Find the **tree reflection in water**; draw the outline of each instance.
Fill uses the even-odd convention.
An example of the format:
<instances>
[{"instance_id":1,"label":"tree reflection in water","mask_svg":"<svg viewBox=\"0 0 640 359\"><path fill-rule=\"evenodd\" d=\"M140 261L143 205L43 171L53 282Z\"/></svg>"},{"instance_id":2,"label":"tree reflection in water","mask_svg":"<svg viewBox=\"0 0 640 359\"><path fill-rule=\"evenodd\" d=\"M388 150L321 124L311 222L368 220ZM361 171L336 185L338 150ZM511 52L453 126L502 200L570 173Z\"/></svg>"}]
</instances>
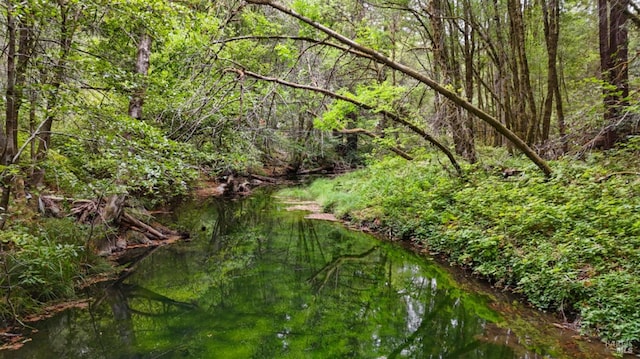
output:
<instances>
[{"instance_id":1,"label":"tree reflection in water","mask_svg":"<svg viewBox=\"0 0 640 359\"><path fill-rule=\"evenodd\" d=\"M283 211L284 206L266 194L239 201L223 202L215 200L190 205L175 211L174 225L191 232L192 242L161 248L131 268L129 276L107 288L89 314L81 311L70 312L43 324L42 333L56 333L55 340L41 336L16 354L15 358L49 358L53 355L66 358L320 358L350 357L365 358L394 357L425 358L535 358L540 356L516 344L508 346L487 340L488 336L496 337L497 327L489 324L500 319L487 305L487 297L463 291L442 268L399 248L366 235L349 231L336 224L307 220L302 213ZM60 338L73 338L73 346L60 345ZM485 334L484 327L491 327L492 334Z\"/></svg>"}]
</instances>

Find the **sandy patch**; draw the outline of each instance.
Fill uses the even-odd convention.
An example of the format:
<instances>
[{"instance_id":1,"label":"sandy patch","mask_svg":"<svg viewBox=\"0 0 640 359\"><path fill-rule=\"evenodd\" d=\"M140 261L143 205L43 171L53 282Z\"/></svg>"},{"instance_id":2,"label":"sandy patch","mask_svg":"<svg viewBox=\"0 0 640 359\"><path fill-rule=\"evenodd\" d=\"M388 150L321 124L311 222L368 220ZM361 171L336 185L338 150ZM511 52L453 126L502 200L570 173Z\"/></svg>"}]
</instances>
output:
<instances>
[{"instance_id":1,"label":"sandy patch","mask_svg":"<svg viewBox=\"0 0 640 359\"><path fill-rule=\"evenodd\" d=\"M308 219L331 221L339 221L333 214L329 213L323 213L322 208L317 202L311 201L304 201L282 200L282 203L290 205L285 209L288 211L306 211L312 213L304 217Z\"/></svg>"}]
</instances>

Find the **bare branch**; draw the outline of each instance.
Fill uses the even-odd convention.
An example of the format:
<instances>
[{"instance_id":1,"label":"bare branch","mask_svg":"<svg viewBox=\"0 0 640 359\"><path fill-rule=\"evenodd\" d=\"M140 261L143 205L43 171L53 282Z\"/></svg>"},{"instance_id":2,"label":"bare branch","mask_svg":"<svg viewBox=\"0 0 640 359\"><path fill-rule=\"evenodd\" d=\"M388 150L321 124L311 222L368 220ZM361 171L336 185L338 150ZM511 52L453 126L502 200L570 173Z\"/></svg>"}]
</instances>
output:
<instances>
[{"instance_id":1,"label":"bare branch","mask_svg":"<svg viewBox=\"0 0 640 359\"><path fill-rule=\"evenodd\" d=\"M351 39L339 33L296 12L277 2L268 0L245 0L249 3L263 5L267 5L281 12L291 16L325 33L336 40L356 50L364 53L372 57L377 61L405 74L423 83L450 100L458 106L463 108L471 113L495 129L510 141L532 161L540 168L547 177L551 175L552 171L546 162L530 147L520 138L497 119L467 101L453 91L449 89L427 76L410 67L393 60L381 53L362 45Z\"/></svg>"},{"instance_id":2,"label":"bare branch","mask_svg":"<svg viewBox=\"0 0 640 359\"><path fill-rule=\"evenodd\" d=\"M353 54L357 56L372 59L374 58L369 55L361 52L348 47L337 44L327 41L327 39L321 40L316 39L308 37L295 36L281 35L272 35L268 36L256 35L248 35L246 36L241 36L229 38L221 39L213 41L213 44L224 44L229 42L249 40L290 40L308 42L312 43L316 45L323 45L347 52Z\"/></svg>"},{"instance_id":3,"label":"bare branch","mask_svg":"<svg viewBox=\"0 0 640 359\"><path fill-rule=\"evenodd\" d=\"M376 109L375 107L352 98L330 91L326 89L307 85L298 84L275 78L263 76L249 71L237 69L228 69L229 72L235 72L240 77L248 76L265 81L277 83L289 87L311 91L321 93L333 98L351 103L361 108L368 110L374 110L386 116L392 120L409 128L442 151L448 158L460 176L463 176L463 172L452 153L449 149L423 130L418 127L409 121L394 113L389 111Z\"/></svg>"}]
</instances>

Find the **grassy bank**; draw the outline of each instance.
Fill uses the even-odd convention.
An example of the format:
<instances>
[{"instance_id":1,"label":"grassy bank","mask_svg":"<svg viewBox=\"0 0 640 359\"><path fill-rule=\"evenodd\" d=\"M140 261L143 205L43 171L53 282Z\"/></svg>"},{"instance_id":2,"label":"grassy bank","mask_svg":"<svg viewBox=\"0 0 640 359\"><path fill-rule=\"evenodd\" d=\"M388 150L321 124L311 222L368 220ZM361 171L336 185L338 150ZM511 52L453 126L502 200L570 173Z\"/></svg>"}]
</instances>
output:
<instances>
[{"instance_id":1,"label":"grassy bank","mask_svg":"<svg viewBox=\"0 0 640 359\"><path fill-rule=\"evenodd\" d=\"M597 335L620 350L628 350L640 343L640 216L640 176L628 172L638 172L638 146L632 142L628 146L609 153L590 154L584 162L573 159L551 162L556 175L548 180L523 159L512 158L505 153L492 153L483 157L492 159L467 170L469 174L464 181L444 171L438 160L429 154L411 162L398 158L391 158L332 180L323 179L315 182L308 188L287 194L319 200L325 209L353 222L397 238L416 242L425 246L432 252L446 255L452 263L471 267L477 274L488 277L496 286L505 287L522 294L537 308L556 311L579 321L584 332ZM521 170L517 175L505 177L502 173L505 168Z\"/></svg>"}]
</instances>

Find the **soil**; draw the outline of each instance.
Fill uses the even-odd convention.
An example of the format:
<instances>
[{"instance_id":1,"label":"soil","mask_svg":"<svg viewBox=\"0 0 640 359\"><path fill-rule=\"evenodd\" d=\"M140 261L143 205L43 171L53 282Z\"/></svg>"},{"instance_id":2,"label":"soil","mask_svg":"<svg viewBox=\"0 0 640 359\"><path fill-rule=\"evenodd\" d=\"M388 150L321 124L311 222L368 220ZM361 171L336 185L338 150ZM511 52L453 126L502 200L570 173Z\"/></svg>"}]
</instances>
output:
<instances>
[{"instance_id":1,"label":"soil","mask_svg":"<svg viewBox=\"0 0 640 359\"><path fill-rule=\"evenodd\" d=\"M42 312L36 315L31 315L22 319L22 325L0 329L0 340L3 342L0 345L0 350L15 350L19 349L25 344L31 341L30 335L37 333L37 329L31 327L26 323L32 323L52 317L58 313L73 308L78 308L85 309L89 307L90 299L83 299L79 300L71 301L53 304L43 309Z\"/></svg>"}]
</instances>

